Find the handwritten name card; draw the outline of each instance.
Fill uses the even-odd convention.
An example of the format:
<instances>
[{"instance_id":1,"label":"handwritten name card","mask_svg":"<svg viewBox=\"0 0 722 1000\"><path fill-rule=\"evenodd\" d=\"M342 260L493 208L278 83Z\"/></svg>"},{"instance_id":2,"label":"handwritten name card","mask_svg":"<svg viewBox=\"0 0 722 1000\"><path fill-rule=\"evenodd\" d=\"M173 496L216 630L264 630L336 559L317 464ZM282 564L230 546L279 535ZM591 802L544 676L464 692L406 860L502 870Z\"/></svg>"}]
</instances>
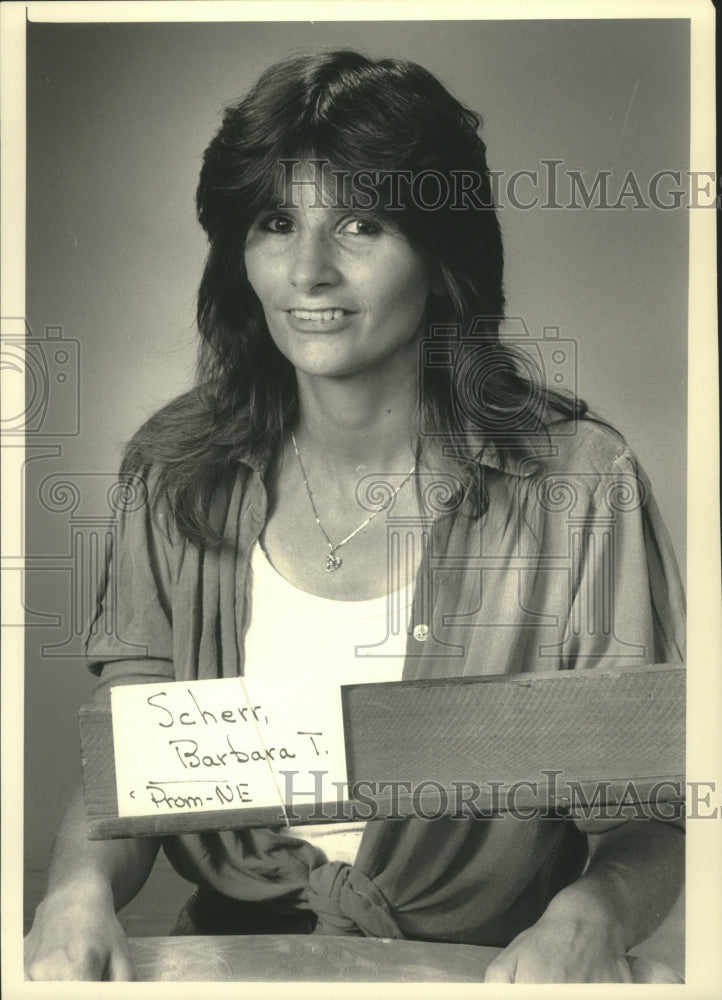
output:
<instances>
[{"instance_id":1,"label":"handwritten name card","mask_svg":"<svg viewBox=\"0 0 722 1000\"><path fill-rule=\"evenodd\" d=\"M310 690L307 684L274 684L231 678L227 679L120 686L110 691L119 817L125 817L237 809L247 807L288 806L298 787L314 788L313 773L324 772L326 782L346 789L347 775L340 689Z\"/></svg>"}]
</instances>

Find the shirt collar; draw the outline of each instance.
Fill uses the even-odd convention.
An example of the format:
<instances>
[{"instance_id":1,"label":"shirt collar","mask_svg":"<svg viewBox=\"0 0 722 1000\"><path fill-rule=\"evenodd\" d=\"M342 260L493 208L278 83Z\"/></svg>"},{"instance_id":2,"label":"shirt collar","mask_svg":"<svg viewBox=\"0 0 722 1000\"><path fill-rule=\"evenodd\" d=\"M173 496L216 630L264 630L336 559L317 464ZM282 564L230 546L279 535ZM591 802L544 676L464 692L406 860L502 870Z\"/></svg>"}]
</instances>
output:
<instances>
[{"instance_id":1,"label":"shirt collar","mask_svg":"<svg viewBox=\"0 0 722 1000\"><path fill-rule=\"evenodd\" d=\"M535 474L539 468L541 456L538 452L526 446L523 450L519 448L515 451L509 452L503 461L497 448L489 445L483 452L480 460L482 466L489 468L504 474L519 478L527 478Z\"/></svg>"}]
</instances>

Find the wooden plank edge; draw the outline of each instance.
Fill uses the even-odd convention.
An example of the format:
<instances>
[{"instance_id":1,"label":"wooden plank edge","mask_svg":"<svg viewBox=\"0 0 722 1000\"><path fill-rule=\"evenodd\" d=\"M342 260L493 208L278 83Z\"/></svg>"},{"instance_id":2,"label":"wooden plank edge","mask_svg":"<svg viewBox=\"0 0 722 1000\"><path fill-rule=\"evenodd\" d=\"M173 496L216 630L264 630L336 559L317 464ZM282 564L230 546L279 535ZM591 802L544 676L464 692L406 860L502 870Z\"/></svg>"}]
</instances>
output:
<instances>
[{"instance_id":1,"label":"wooden plank edge","mask_svg":"<svg viewBox=\"0 0 722 1000\"><path fill-rule=\"evenodd\" d=\"M472 799L464 795L464 788L436 785L409 791L398 787L376 794L365 791L363 797L333 803L297 802L288 805L285 813L280 806L126 817L111 815L87 817L88 838L92 840L142 836L169 836L209 830L223 831L240 828L293 826L312 823L325 824L348 821L391 820L419 817L431 820L445 816L483 819L512 812L522 820L537 811L549 818L562 818L567 815L595 819L642 818L673 819L680 815L685 796L685 779L682 774L633 782L619 780L600 783L599 779L558 781L552 793L544 783L535 788L519 781L491 790L482 788Z\"/></svg>"}]
</instances>

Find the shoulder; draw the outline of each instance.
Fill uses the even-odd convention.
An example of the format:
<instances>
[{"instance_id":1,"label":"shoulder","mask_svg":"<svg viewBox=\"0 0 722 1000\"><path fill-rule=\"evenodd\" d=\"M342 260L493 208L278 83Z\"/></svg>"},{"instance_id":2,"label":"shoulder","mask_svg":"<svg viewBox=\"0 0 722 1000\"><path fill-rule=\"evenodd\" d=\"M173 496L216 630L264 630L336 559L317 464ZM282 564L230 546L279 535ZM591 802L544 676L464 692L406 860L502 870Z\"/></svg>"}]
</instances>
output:
<instances>
[{"instance_id":1,"label":"shoulder","mask_svg":"<svg viewBox=\"0 0 722 1000\"><path fill-rule=\"evenodd\" d=\"M541 501L546 510L548 496L561 497L564 492L580 500L584 496L592 506L616 504L620 496L629 498L628 503L635 507L642 505L649 494L650 487L636 457L622 434L610 425L594 417L585 417L578 420L555 420L547 424L546 433L527 440L502 463L498 463L493 452L488 463L496 474L487 483L503 495L512 493L527 506Z\"/></svg>"},{"instance_id":2,"label":"shoulder","mask_svg":"<svg viewBox=\"0 0 722 1000\"><path fill-rule=\"evenodd\" d=\"M541 474L554 474L572 473L593 475L605 475L619 471L636 469L637 461L626 440L621 433L610 425L594 418L586 418L575 421L557 421L548 425L548 441L538 446L535 458L538 464L537 471Z\"/></svg>"},{"instance_id":3,"label":"shoulder","mask_svg":"<svg viewBox=\"0 0 722 1000\"><path fill-rule=\"evenodd\" d=\"M174 399L150 417L136 433L125 450L121 474L146 477L154 522L173 526L189 541L199 545L220 543L231 495L239 482L248 479L250 473L262 473L265 452L260 444L255 445L248 427L248 415L243 410L223 412L220 406L214 407L212 392L200 386Z\"/></svg>"},{"instance_id":4,"label":"shoulder","mask_svg":"<svg viewBox=\"0 0 722 1000\"><path fill-rule=\"evenodd\" d=\"M200 494L203 505L200 519L193 521L195 498L182 493L165 467L154 465L121 478L123 498L118 508L119 537L129 553L141 550L153 554L156 560L163 558L168 562L182 559L184 553L192 549L202 552L226 545L236 546L240 517L243 510L253 509L259 518L263 509L264 489L260 473L249 465L240 465L214 480L206 494Z\"/></svg>"},{"instance_id":5,"label":"shoulder","mask_svg":"<svg viewBox=\"0 0 722 1000\"><path fill-rule=\"evenodd\" d=\"M152 414L139 428L128 443L125 450L124 464L128 469L154 468L165 471L171 466L184 467L191 479L196 480L199 468L206 474L215 467L221 470L232 465L244 464L257 469L267 457L271 448L262 441L255 441L250 429L250 421L247 407L226 411L215 403L213 393L200 385L173 399Z\"/></svg>"},{"instance_id":6,"label":"shoulder","mask_svg":"<svg viewBox=\"0 0 722 1000\"><path fill-rule=\"evenodd\" d=\"M622 434L610 425L596 418L585 417L577 420L559 419L546 424L543 433L521 438L515 444L505 447L503 457L501 449L494 446L485 449L482 464L504 475L519 478L576 472L592 474L612 472L621 467L637 467L637 460Z\"/></svg>"},{"instance_id":7,"label":"shoulder","mask_svg":"<svg viewBox=\"0 0 722 1000\"><path fill-rule=\"evenodd\" d=\"M550 435L546 452L539 452L530 479L538 484L537 494L546 500L566 494L608 515L637 510L645 506L651 491L650 486L636 456L622 434L612 426L594 418L587 418L574 422L559 422L549 427Z\"/></svg>"}]
</instances>

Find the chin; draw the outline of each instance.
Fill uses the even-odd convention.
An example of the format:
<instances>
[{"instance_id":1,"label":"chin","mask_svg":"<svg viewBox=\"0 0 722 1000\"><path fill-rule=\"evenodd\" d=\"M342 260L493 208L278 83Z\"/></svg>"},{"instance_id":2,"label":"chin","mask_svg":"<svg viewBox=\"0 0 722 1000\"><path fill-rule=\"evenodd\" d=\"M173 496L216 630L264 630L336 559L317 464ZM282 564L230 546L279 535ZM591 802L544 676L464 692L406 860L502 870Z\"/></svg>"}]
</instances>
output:
<instances>
[{"instance_id":1,"label":"chin","mask_svg":"<svg viewBox=\"0 0 722 1000\"><path fill-rule=\"evenodd\" d=\"M396 350L391 350L380 355L341 350L329 350L330 344L323 342L319 344L293 344L291 349L285 349L278 343L279 348L298 373L302 373L308 377L329 378L348 378L361 375L388 374L390 369L397 370L400 375L408 369L415 375L417 351L415 342L411 349L413 356L409 365L407 345L402 345ZM339 342L336 347L343 348Z\"/></svg>"}]
</instances>

